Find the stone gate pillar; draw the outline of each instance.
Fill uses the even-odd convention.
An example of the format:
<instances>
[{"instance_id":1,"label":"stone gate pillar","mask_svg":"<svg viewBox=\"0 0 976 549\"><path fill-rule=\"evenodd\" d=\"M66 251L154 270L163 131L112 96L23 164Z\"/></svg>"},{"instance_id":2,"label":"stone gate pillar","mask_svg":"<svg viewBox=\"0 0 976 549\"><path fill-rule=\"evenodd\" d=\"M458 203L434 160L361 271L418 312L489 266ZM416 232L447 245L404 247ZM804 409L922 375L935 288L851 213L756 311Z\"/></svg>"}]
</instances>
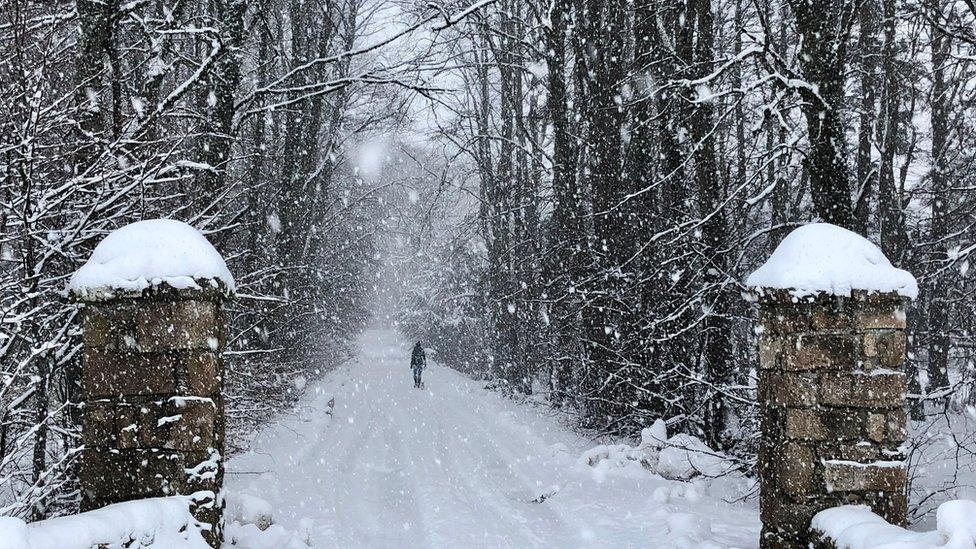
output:
<instances>
[{"instance_id":1,"label":"stone gate pillar","mask_svg":"<svg viewBox=\"0 0 976 549\"><path fill-rule=\"evenodd\" d=\"M762 548L806 548L818 541L809 531L811 519L820 510L844 504L866 504L892 524L905 524L907 510L906 467L903 443L906 438L906 377L903 370L906 353L906 305L918 294L914 277L893 267L874 245L854 233L825 223L798 228L782 242L768 262L747 279L760 306L759 343L760 368L758 386L762 431L758 467L761 491Z\"/></svg>"},{"instance_id":2,"label":"stone gate pillar","mask_svg":"<svg viewBox=\"0 0 976 549\"><path fill-rule=\"evenodd\" d=\"M98 246L87 264L74 275L69 286L70 296L84 304L83 319L83 438L85 446L81 467L82 511L124 501L149 497L195 494L194 517L210 526L204 537L214 547L220 547L223 519L224 403L221 395L226 334L222 303L234 294L234 282L219 255L199 232L187 225L169 219L135 223L110 234Z\"/></svg>"}]
</instances>

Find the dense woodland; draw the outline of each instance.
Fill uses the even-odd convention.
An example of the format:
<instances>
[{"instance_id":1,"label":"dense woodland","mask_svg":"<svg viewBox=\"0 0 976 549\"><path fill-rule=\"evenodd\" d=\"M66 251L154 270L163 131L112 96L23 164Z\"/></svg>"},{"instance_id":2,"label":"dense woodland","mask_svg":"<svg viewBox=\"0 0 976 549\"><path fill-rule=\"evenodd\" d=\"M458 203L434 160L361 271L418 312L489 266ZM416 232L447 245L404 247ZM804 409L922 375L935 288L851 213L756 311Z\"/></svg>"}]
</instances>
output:
<instances>
[{"instance_id":1,"label":"dense woodland","mask_svg":"<svg viewBox=\"0 0 976 549\"><path fill-rule=\"evenodd\" d=\"M227 390L231 450L239 447L250 428L288 406L306 379L323 371L345 352L345 342L366 324L375 242L373 229L367 222L376 200L344 160L345 141L378 121L374 113L356 110L368 102L383 110L383 89L351 89L350 84L384 76L345 54L357 40L364 17L360 2L289 3L203 2L45 2L6 0L0 5L0 247L0 514L39 518L74 508L78 499L73 481L79 443L79 309L62 295L68 278L109 230L139 219L171 216L199 227L227 260L240 291L230 308Z\"/></svg>"},{"instance_id":2,"label":"dense woodland","mask_svg":"<svg viewBox=\"0 0 976 549\"><path fill-rule=\"evenodd\" d=\"M437 197L444 204L434 215L411 216L416 244L402 260L413 289L399 315L408 332L431 343L442 360L487 379L500 390L547 401L598 433L632 435L658 417L750 462L756 434L754 311L742 297L744 279L793 227L817 219L844 226L877 242L892 262L917 276L923 293L910 312L909 375L913 417L933 417L972 403L974 282L969 267L975 249L976 19L972 3L821 0L814 2L530 1L504 0L485 8L476 22L455 30L456 39L440 44L450 89L436 98L431 133L444 158L418 203L425 208Z\"/></svg>"},{"instance_id":3,"label":"dense woodland","mask_svg":"<svg viewBox=\"0 0 976 549\"><path fill-rule=\"evenodd\" d=\"M437 360L481 378L515 398L531 395L596 433L627 437L661 417L749 464L755 446L754 312L742 297L742 281L793 227L817 219L848 227L878 243L893 263L916 274L923 292L910 315L910 381L915 419L976 405L975 279L969 269L976 247L976 9L971 0L724 0L494 0L430 2L363 0L66 1L0 0L0 513L35 519L71 511L78 501L73 472L79 451L79 309L63 295L67 279L108 231L135 220L170 216L200 227L227 260L240 292L229 308L231 332L226 381L232 450L246 445L245 433L295 401L308 379L321 375L344 354L352 337L375 315L428 344Z\"/></svg>"}]
</instances>

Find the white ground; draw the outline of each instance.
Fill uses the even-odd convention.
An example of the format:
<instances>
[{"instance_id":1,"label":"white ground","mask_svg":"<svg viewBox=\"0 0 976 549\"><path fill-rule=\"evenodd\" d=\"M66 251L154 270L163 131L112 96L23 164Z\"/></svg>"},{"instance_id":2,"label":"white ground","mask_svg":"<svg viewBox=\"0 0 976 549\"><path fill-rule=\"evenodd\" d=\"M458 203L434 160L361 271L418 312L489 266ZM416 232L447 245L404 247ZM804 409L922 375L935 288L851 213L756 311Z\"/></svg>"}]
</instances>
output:
<instances>
[{"instance_id":1,"label":"white ground","mask_svg":"<svg viewBox=\"0 0 976 549\"><path fill-rule=\"evenodd\" d=\"M744 481L729 478L687 483L666 480L638 467L593 469L578 462L582 452L593 446L538 408L505 399L453 370L432 364L425 373L426 390L414 390L409 369L409 346L392 331L371 330L362 337L360 355L309 388L297 411L256 435L251 451L228 462L228 491L255 495L273 503L276 523L307 536L314 547L648 547L660 548L757 547L759 520L755 503L727 503L745 490ZM544 494L553 494L541 503L531 502ZM330 415L329 401L334 399L334 413Z\"/></svg>"}]
</instances>

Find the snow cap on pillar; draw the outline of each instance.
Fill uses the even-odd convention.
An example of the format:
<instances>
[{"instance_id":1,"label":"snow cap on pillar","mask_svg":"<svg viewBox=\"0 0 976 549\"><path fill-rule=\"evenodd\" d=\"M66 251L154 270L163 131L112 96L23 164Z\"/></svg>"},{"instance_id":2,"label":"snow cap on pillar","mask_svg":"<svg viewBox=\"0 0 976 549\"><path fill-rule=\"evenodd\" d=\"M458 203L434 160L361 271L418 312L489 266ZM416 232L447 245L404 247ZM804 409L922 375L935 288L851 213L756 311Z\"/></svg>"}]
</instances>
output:
<instances>
[{"instance_id":1,"label":"snow cap on pillar","mask_svg":"<svg viewBox=\"0 0 976 549\"><path fill-rule=\"evenodd\" d=\"M826 294L850 297L854 291L885 293L894 293L909 299L917 298L918 286L914 277L905 270L895 268L881 250L867 239L849 230L827 223L811 223L794 230L782 241L767 261L746 279L747 286L761 293L765 289L775 289L786 290L796 298Z\"/></svg>"},{"instance_id":2,"label":"snow cap on pillar","mask_svg":"<svg viewBox=\"0 0 976 549\"><path fill-rule=\"evenodd\" d=\"M235 282L222 257L200 231L183 222L169 219L154 219L129 224L112 232L97 245L90 259L71 277L67 289L70 296L83 301L102 301L128 296L135 296L158 290L196 291L225 298L233 296L236 290Z\"/></svg>"}]
</instances>

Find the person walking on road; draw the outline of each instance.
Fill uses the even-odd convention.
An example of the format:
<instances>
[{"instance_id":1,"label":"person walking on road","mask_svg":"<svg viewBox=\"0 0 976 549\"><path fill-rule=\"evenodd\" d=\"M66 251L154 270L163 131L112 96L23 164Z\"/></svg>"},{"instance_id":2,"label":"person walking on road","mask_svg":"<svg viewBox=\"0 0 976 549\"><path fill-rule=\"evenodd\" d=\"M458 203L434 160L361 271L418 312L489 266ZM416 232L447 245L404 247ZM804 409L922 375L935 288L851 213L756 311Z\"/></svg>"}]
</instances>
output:
<instances>
[{"instance_id":1,"label":"person walking on road","mask_svg":"<svg viewBox=\"0 0 976 549\"><path fill-rule=\"evenodd\" d=\"M422 373L426 365L426 355L420 341L418 341L413 348L411 356L411 367L413 373L415 388L423 388Z\"/></svg>"}]
</instances>

